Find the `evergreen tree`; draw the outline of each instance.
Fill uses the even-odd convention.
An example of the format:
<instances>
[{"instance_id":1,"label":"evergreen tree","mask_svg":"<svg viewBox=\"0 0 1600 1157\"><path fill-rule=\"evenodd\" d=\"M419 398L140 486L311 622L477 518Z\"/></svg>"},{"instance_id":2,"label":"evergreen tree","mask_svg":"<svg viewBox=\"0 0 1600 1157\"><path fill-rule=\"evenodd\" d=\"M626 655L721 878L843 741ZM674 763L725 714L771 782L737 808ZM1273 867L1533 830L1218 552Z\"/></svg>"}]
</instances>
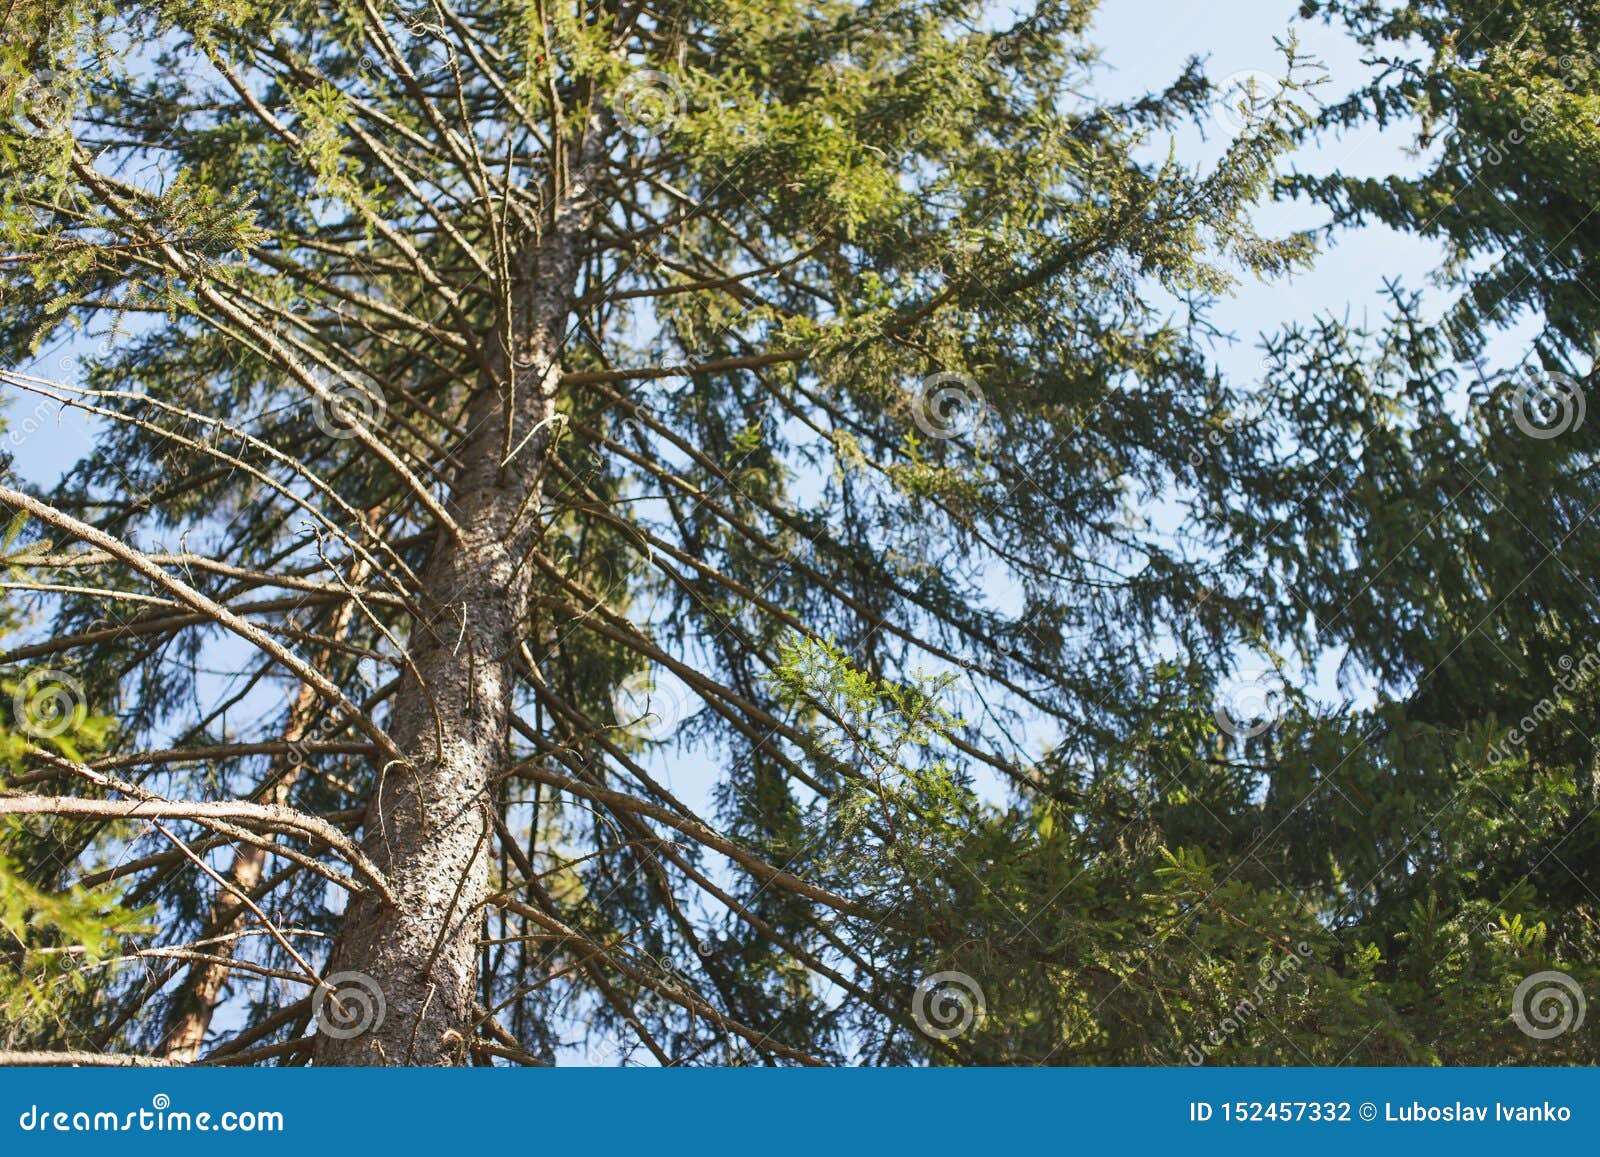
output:
<instances>
[{"instance_id":1,"label":"evergreen tree","mask_svg":"<svg viewBox=\"0 0 1600 1157\"><path fill-rule=\"evenodd\" d=\"M116 712L102 750L26 750L0 805L56 856L8 835L7 852L49 888L124 886L123 908L161 914L133 967L99 969L69 1032L37 1044L226 1063L550 1063L577 1032L670 1063L1313 1061L1592 1057L1592 1029L1536 1051L1505 1010L1522 977L1593 956L1576 897L1544 865L1581 828L1568 762L1530 746L1495 759L1504 716L1569 655L1588 587L1536 556L1570 525L1585 486L1488 412L1448 421L1446 352L1398 295L1393 328L1367 336L1330 323L1275 339L1265 385L1219 378L1207 310L1242 277L1278 277L1312 258L1310 238L1261 236L1249 220L1303 129L1295 50L1215 165L1198 170L1147 147L1215 104L1199 64L1137 101L1096 100L1088 0L1048 0L999 25L980 3L474 0L460 5L179 0L124 9L81 1L23 7L2 67L14 116L0 130L4 384L93 414L97 441L50 494L8 477L0 498L19 518L5 560L49 613L50 629L4 655L15 676L70 665L86 701ZM1248 653L1309 655L1335 643L1385 689L1375 707L1315 708L1286 685L1265 713L1237 690ZM1510 495L1427 520L1459 469ZM39 373L36 352L71 336L86 352L76 375ZM713 768L713 808L692 808L674 779ZM1469 616L1510 605L1491 638ZM1494 648L1524 665L1487 682Z\"/></svg>"}]
</instances>

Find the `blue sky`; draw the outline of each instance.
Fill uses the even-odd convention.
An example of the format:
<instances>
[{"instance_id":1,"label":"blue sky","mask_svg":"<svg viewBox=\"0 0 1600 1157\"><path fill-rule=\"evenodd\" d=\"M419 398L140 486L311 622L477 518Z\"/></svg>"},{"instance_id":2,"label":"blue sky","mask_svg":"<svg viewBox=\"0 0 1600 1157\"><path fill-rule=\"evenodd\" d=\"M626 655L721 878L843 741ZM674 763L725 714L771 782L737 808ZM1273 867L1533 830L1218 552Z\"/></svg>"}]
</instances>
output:
<instances>
[{"instance_id":1,"label":"blue sky","mask_svg":"<svg viewBox=\"0 0 1600 1157\"><path fill-rule=\"evenodd\" d=\"M1333 101L1360 84L1367 75L1358 47L1337 29L1297 19L1298 0L1231 0L1219 5L1185 0L1106 0L1096 19L1092 38L1101 47L1104 66L1094 87L1096 95L1116 100L1161 88L1179 74L1190 56L1200 56L1214 81L1247 73L1281 76L1285 62L1278 43L1294 33L1302 53L1322 63L1328 79L1313 97ZM1307 322L1323 311L1381 314L1383 280L1397 277L1413 288L1423 288L1440 255L1439 246L1376 225L1341 234L1307 272L1268 284L1247 278L1212 311L1213 322L1237 340L1218 343L1214 354L1221 369L1233 380L1246 383L1259 374L1259 336L1292 322ZM82 452L93 427L85 416L25 397L8 405L9 429L3 440L22 478L33 487L48 488ZM1379 174L1411 169L1417 163L1408 156L1409 133L1401 126L1328 137L1295 156L1301 169ZM1200 126L1184 128L1174 139L1152 138L1147 145L1152 161L1161 159L1171 147L1180 162L1204 167L1219 158L1229 139L1227 119L1219 116ZM1263 206L1257 220L1268 232L1286 232L1323 223L1326 211L1301 202ZM690 759L666 773L675 788L697 798L715 781L714 759ZM43 377L72 380L76 356L88 343L67 342L46 349L31 370ZM1323 697L1336 697L1331 664L1309 678ZM1513 363L1522 357L1514 334L1501 341L1500 355ZM1032 736L1030 748L1048 742L1048 735Z\"/></svg>"},{"instance_id":2,"label":"blue sky","mask_svg":"<svg viewBox=\"0 0 1600 1157\"><path fill-rule=\"evenodd\" d=\"M1130 96L1178 74L1189 55L1204 57L1207 74L1217 82L1246 71L1282 76L1285 60L1274 42L1296 33L1301 51L1324 64L1326 81L1305 103L1335 101L1367 79L1368 71L1361 63L1359 47L1339 30L1296 19L1298 0L1229 0L1219 5L1170 0L1107 0L1096 19L1095 36L1108 69L1099 87L1112 97ZM1375 224L1340 236L1308 272L1270 285L1248 280L1214 312L1220 327L1240 338L1234 350L1219 350L1219 363L1232 374L1249 376L1260 359L1254 350L1259 333L1347 305L1380 313L1383 279L1397 277L1420 289L1441 255L1438 246ZM1341 170L1365 176L1413 169L1404 128L1370 128L1327 139L1295 155L1295 167L1310 172ZM1256 216L1264 229L1282 231L1316 226L1326 221L1326 211L1300 202L1268 206ZM1201 163L1219 156L1226 141L1213 122L1208 142L1193 130L1176 138L1178 157Z\"/></svg>"},{"instance_id":3,"label":"blue sky","mask_svg":"<svg viewBox=\"0 0 1600 1157\"><path fill-rule=\"evenodd\" d=\"M1179 74L1190 56L1206 57L1208 74L1216 80L1248 71L1280 76L1285 63L1274 42L1297 30L1302 50L1327 65L1324 99L1336 99L1358 85L1366 75L1356 47L1335 30L1296 21L1297 0L1229 0L1215 5L1186 0L1107 0L1095 24L1094 39L1102 46L1105 65L1095 91L1113 99L1160 88ZM1381 314L1384 279L1399 278L1413 288L1423 288L1440 255L1437 246L1374 225L1342 235L1308 272L1270 285L1247 281L1213 311L1213 321L1238 339L1215 350L1218 364L1232 379L1247 381L1257 374L1259 335L1327 311ZM6 407L10 430L0 443L14 454L17 471L28 486L42 489L52 485L84 449L92 428L85 418L22 398ZM1411 169L1404 127L1329 138L1296 157L1302 169L1384 173ZM722 775L724 761L713 751L663 757L665 780L694 807L708 808L712 787ZM1180 161L1202 165L1215 160L1226 146L1225 125L1211 122L1208 140L1199 129L1187 129L1173 141L1151 140L1152 157L1163 155L1172 143ZM1324 212L1306 204L1278 204L1264 208L1257 219L1267 231L1287 231L1321 224ZM71 380L78 346L71 343L48 348L30 371L46 377ZM1319 691L1332 695L1331 670L1319 670L1312 679ZM1512 335L1499 350L1513 362L1521 358ZM1033 736L1031 745L1043 744L1046 736Z\"/></svg>"},{"instance_id":4,"label":"blue sky","mask_svg":"<svg viewBox=\"0 0 1600 1157\"><path fill-rule=\"evenodd\" d=\"M1338 31L1296 20L1297 0L1231 0L1215 6L1187 0L1106 0L1096 20L1093 37L1102 48L1105 66L1095 90L1115 99L1158 88L1177 75L1190 55L1205 57L1208 74L1217 80L1247 71L1280 75L1284 61L1274 42L1292 29L1299 34L1302 49L1327 64L1329 81L1320 94L1329 99L1350 89L1365 75L1355 46ZM1259 359L1254 349L1259 333L1345 305L1378 309L1383 277L1398 276L1418 288L1437 261L1437 246L1372 225L1345 235L1305 274L1271 285L1247 281L1214 312L1220 326L1240 339L1232 348L1218 348L1218 362L1230 374L1249 375ZM38 486L53 483L80 453L91 428L87 419L46 406L35 413L33 399L7 406L12 436L8 441L19 475ZM1327 141L1298 155L1301 168L1380 173L1408 167L1403 131L1368 129L1355 135ZM1209 141L1193 128L1175 138L1179 159L1199 163L1217 158L1227 141L1218 123L1207 125ZM1325 214L1301 203L1267 206L1258 217L1265 228L1285 231L1318 224ZM46 349L32 371L56 379L71 378L75 343ZM1166 140L1151 141L1152 157L1166 151Z\"/></svg>"},{"instance_id":5,"label":"blue sky","mask_svg":"<svg viewBox=\"0 0 1600 1157\"><path fill-rule=\"evenodd\" d=\"M1095 21L1093 39L1102 47L1104 67L1095 86L1095 93L1114 100L1161 88L1180 73L1190 55L1204 58L1208 74L1217 81L1247 72L1281 76L1285 62L1276 42L1295 32L1302 52L1323 62L1328 80L1317 95L1332 101L1359 84L1366 75L1357 47L1337 30L1296 20L1298 0L1233 0L1212 6L1187 0L1107 0ZM1216 361L1229 377L1245 383L1258 373L1260 335L1326 311L1381 312L1383 279L1397 277L1420 289L1440 256L1436 246L1376 225L1341 235L1308 272L1270 284L1243 279L1234 295L1215 306L1212 320L1238 340L1216 346ZM83 415L26 398L10 400L5 448L14 454L17 471L29 485L46 489L84 450L93 426ZM1368 130L1331 138L1298 154L1295 163L1303 169L1384 173L1411 168L1404 129ZM1220 117L1181 132L1173 139L1153 138L1147 146L1154 161L1173 149L1181 162L1203 166L1217 160L1228 142L1228 124ZM710 752L671 760L663 772L671 785L697 804L708 804L720 761ZM1315 206L1289 203L1265 206L1257 216L1264 229L1284 232L1320 224L1326 215ZM43 377L72 380L75 358L89 343L68 342L48 347L30 370ZM1334 695L1331 665L1310 679L1327 698ZM662 686L652 707L670 712L673 687ZM1036 735L1027 744L1038 755L1049 736ZM276 701L259 705L263 711L276 711Z\"/></svg>"}]
</instances>

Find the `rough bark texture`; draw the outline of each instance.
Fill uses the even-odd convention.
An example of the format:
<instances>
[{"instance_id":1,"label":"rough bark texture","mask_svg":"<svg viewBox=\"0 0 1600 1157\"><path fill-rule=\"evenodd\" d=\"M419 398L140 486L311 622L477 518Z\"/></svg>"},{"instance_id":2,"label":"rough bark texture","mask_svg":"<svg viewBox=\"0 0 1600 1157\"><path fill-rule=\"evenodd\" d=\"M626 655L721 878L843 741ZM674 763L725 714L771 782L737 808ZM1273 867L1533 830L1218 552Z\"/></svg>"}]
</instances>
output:
<instances>
[{"instance_id":1,"label":"rough bark texture","mask_svg":"<svg viewBox=\"0 0 1600 1157\"><path fill-rule=\"evenodd\" d=\"M345 917L328 971L364 973L382 995L383 1015L369 1028L349 1038L318 1029L315 1064L460 1064L466 1060L472 1032L478 941L490 880L492 783L507 751L514 673L531 594L529 555L536 547L541 489L566 323L576 291L582 241L591 214L579 179L542 236L515 253L513 315L505 333L491 340L490 367L469 410L469 428L457 452L450 511L461 532L439 530L422 577L428 618L413 624L408 646L412 667L403 674L388 729L409 762L380 769L365 821L365 849L387 878L399 903L389 906L370 892L357 899Z\"/></svg>"}]
</instances>

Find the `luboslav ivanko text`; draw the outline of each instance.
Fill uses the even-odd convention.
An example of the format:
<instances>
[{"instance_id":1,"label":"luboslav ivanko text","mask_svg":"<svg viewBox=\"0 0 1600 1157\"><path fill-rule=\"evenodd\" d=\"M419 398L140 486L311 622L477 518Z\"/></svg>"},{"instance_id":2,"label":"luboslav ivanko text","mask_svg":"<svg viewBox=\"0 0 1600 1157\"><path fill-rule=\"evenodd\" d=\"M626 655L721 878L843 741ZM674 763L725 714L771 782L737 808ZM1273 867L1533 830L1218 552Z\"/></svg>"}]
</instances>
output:
<instances>
[{"instance_id":1,"label":"luboslav ivanko text","mask_svg":"<svg viewBox=\"0 0 1600 1157\"><path fill-rule=\"evenodd\" d=\"M1385 1103L1382 1119L1387 1122L1412 1123L1456 1122L1467 1124L1490 1122L1550 1123L1571 1121L1571 1111L1566 1105L1553 1105L1547 1101L1536 1104L1507 1104L1498 1102L1474 1105L1458 1101L1450 1104L1425 1104L1414 1101L1406 1104Z\"/></svg>"}]
</instances>

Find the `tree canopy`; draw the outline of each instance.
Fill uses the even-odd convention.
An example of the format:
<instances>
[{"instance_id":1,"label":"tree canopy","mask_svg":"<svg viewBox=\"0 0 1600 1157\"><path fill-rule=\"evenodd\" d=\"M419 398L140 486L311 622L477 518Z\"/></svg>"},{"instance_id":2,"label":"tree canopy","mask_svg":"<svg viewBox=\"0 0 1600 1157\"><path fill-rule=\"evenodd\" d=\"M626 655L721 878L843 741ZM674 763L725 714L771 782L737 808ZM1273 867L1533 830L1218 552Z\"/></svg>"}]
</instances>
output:
<instances>
[{"instance_id":1,"label":"tree canopy","mask_svg":"<svg viewBox=\"0 0 1600 1157\"><path fill-rule=\"evenodd\" d=\"M18 4L0 62L11 117L0 126L0 382L11 397L89 414L95 437L57 485L6 474L8 636L0 897L11 1057L110 1054L218 1064L1367 1063L1592 1062L1597 843L1594 429L1583 421L1591 367L1596 13L1547 0L1306 4L1366 46L1372 82L1332 96L1291 40L1277 82L1225 89L1195 60L1161 88L1119 103L1099 95L1091 0L1042 0L1013 15L963 0L462 0ZM1288 278L1368 219L1446 243L1432 299L1396 282L1386 318L1357 325L1336 309L1263 335L1259 378L1223 373L1214 310L1245 280ZM1426 163L1384 181L1298 169L1306 144L1369 121L1415 136ZM1275 197L1327 208L1327 230L1273 234L1257 224ZM1166 144L1222 111L1233 132L1205 164ZM1343 667L1332 699L1302 675L1332 655ZM1538 339L1508 356L1497 335L1532 316Z\"/></svg>"}]
</instances>

